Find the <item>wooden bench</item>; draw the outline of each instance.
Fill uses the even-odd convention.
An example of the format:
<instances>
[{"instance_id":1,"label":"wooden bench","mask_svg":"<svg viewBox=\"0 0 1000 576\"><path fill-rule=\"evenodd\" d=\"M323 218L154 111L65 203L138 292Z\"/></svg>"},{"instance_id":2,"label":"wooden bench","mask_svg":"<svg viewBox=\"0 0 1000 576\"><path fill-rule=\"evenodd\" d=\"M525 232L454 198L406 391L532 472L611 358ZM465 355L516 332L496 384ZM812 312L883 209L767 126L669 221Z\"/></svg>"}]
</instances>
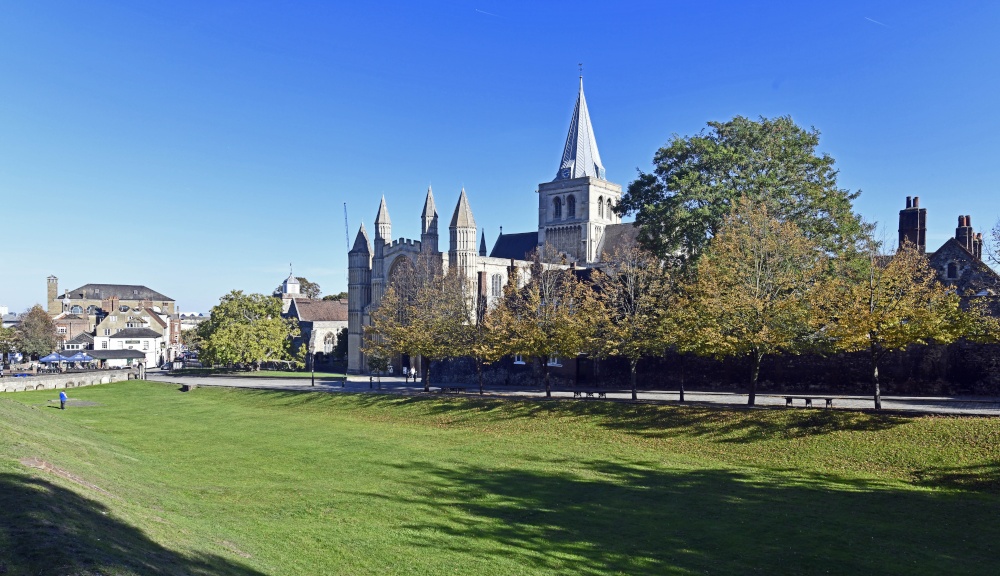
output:
<instances>
[{"instance_id":1,"label":"wooden bench","mask_svg":"<svg viewBox=\"0 0 1000 576\"><path fill-rule=\"evenodd\" d=\"M809 408L813 406L812 402L815 397L797 396L784 396L786 404L784 405L787 407L793 406L793 399L798 398L804 399L805 407ZM820 399L825 400L825 408L832 408L834 398L830 397L820 397L815 399L819 400Z\"/></svg>"},{"instance_id":2,"label":"wooden bench","mask_svg":"<svg viewBox=\"0 0 1000 576\"><path fill-rule=\"evenodd\" d=\"M457 394L466 393L466 387L454 386L448 387L441 387L440 390L441 393Z\"/></svg>"}]
</instances>

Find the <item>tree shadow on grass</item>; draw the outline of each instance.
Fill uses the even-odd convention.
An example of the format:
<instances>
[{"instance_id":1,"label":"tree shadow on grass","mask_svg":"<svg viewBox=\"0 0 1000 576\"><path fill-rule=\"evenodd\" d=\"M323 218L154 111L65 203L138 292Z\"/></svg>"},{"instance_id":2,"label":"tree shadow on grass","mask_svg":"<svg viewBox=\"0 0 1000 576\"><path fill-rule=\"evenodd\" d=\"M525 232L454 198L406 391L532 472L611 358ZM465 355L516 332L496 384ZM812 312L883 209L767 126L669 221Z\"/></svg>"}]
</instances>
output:
<instances>
[{"instance_id":1,"label":"tree shadow on grass","mask_svg":"<svg viewBox=\"0 0 1000 576\"><path fill-rule=\"evenodd\" d=\"M43 479L7 473L0 475L0 558L0 574L104 574L257 576L261 573L219 556L204 554L185 555L165 548L149 539L139 528L130 526L111 516L104 505Z\"/></svg>"},{"instance_id":2,"label":"tree shadow on grass","mask_svg":"<svg viewBox=\"0 0 1000 576\"><path fill-rule=\"evenodd\" d=\"M430 521L408 523L405 528L414 532L412 545L434 550L473 555L478 561L491 564L516 562L537 572L591 575L617 573L640 575L709 573L714 574L995 574L1000 529L995 521L1000 502L995 496L970 496L901 488L856 480L841 481L828 476L757 476L725 470L669 470L607 462L574 463L561 472L558 463L546 470L519 468L493 470L460 465L447 467L434 463L411 463L406 466L425 482L414 486L409 503L433 508L434 514Z\"/></svg>"},{"instance_id":3,"label":"tree shadow on grass","mask_svg":"<svg viewBox=\"0 0 1000 576\"><path fill-rule=\"evenodd\" d=\"M871 432L886 430L911 421L915 416L835 410L794 410L769 409L757 410L735 407L659 405L610 402L554 401L502 398L442 398L438 397L358 394L349 396L351 402L360 407L418 406L429 415L448 417L449 421L457 424L478 419L488 412L489 419L508 420L541 417L576 417L585 418L607 429L650 437L697 436L727 443L749 443L777 438L800 438L842 431Z\"/></svg>"}]
</instances>

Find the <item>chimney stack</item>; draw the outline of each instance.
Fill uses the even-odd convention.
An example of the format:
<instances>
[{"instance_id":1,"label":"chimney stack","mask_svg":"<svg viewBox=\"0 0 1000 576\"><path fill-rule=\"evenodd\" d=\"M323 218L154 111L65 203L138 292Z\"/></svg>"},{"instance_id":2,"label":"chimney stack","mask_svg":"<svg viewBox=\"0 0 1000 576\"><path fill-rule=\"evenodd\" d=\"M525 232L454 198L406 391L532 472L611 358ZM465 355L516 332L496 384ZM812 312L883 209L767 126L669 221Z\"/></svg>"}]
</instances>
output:
<instances>
[{"instance_id":1,"label":"chimney stack","mask_svg":"<svg viewBox=\"0 0 1000 576\"><path fill-rule=\"evenodd\" d=\"M971 221L971 216L967 215L959 215L958 220L958 225L955 237L959 244L963 246L971 254L975 255L975 246L973 230L970 223Z\"/></svg>"},{"instance_id":2,"label":"chimney stack","mask_svg":"<svg viewBox=\"0 0 1000 576\"><path fill-rule=\"evenodd\" d=\"M919 208L919 197L907 197L906 208L899 211L899 246L900 248L907 242L914 244L920 254L925 253L926 245L926 209Z\"/></svg>"}]
</instances>

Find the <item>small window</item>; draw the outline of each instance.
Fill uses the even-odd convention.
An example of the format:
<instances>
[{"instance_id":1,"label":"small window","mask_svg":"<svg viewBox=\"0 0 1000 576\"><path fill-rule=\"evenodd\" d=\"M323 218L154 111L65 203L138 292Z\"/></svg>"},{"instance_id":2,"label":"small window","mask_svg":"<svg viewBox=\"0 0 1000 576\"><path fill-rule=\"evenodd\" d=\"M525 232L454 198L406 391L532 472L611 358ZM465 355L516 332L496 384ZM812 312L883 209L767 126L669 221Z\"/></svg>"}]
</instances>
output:
<instances>
[{"instance_id":1,"label":"small window","mask_svg":"<svg viewBox=\"0 0 1000 576\"><path fill-rule=\"evenodd\" d=\"M68 332L67 331L66 327L60 326L58 327L57 328L57 334L65 334Z\"/></svg>"},{"instance_id":2,"label":"small window","mask_svg":"<svg viewBox=\"0 0 1000 576\"><path fill-rule=\"evenodd\" d=\"M606 214L608 219L613 219L614 215L613 213L612 202L611 198L608 198L606 202L606 210L607 214Z\"/></svg>"},{"instance_id":3,"label":"small window","mask_svg":"<svg viewBox=\"0 0 1000 576\"><path fill-rule=\"evenodd\" d=\"M144 351L148 351L149 349L149 344L148 340L144 340L143 343L143 349Z\"/></svg>"},{"instance_id":4,"label":"small window","mask_svg":"<svg viewBox=\"0 0 1000 576\"><path fill-rule=\"evenodd\" d=\"M598 206L597 205L598 211L598 217L603 218L604 216L604 208L603 197L599 197L597 202Z\"/></svg>"},{"instance_id":5,"label":"small window","mask_svg":"<svg viewBox=\"0 0 1000 576\"><path fill-rule=\"evenodd\" d=\"M335 345L335 335L332 333L328 333L324 338L323 350L325 354L330 354L333 352Z\"/></svg>"},{"instance_id":6,"label":"small window","mask_svg":"<svg viewBox=\"0 0 1000 576\"><path fill-rule=\"evenodd\" d=\"M103 349L108 349L108 341L104 340L103 342L102 340L101 347Z\"/></svg>"},{"instance_id":7,"label":"small window","mask_svg":"<svg viewBox=\"0 0 1000 576\"><path fill-rule=\"evenodd\" d=\"M554 219L560 219L562 216L562 199L556 196L553 200Z\"/></svg>"},{"instance_id":8,"label":"small window","mask_svg":"<svg viewBox=\"0 0 1000 576\"><path fill-rule=\"evenodd\" d=\"M118 319L116 315L113 315L109 317L109 320L112 322L117 322Z\"/></svg>"},{"instance_id":9,"label":"small window","mask_svg":"<svg viewBox=\"0 0 1000 576\"><path fill-rule=\"evenodd\" d=\"M503 289L503 276L500 274L493 274L491 281L491 295L494 297L498 297L502 295Z\"/></svg>"},{"instance_id":10,"label":"small window","mask_svg":"<svg viewBox=\"0 0 1000 576\"><path fill-rule=\"evenodd\" d=\"M947 279L957 279L958 275L957 264L953 262L949 262L947 266Z\"/></svg>"},{"instance_id":11,"label":"small window","mask_svg":"<svg viewBox=\"0 0 1000 576\"><path fill-rule=\"evenodd\" d=\"M109 329L104 329L104 334L105 336L109 336L111 334L111 330Z\"/></svg>"},{"instance_id":12,"label":"small window","mask_svg":"<svg viewBox=\"0 0 1000 576\"><path fill-rule=\"evenodd\" d=\"M119 311L123 313L128 312L130 308L126 305L120 305L119 307Z\"/></svg>"},{"instance_id":13,"label":"small window","mask_svg":"<svg viewBox=\"0 0 1000 576\"><path fill-rule=\"evenodd\" d=\"M561 362L559 357L555 356L551 356L553 357L550 357L547 363L548 366L562 366Z\"/></svg>"},{"instance_id":14,"label":"small window","mask_svg":"<svg viewBox=\"0 0 1000 576\"><path fill-rule=\"evenodd\" d=\"M522 355L518 354L517 354L515 355L514 356L514 364L518 364L521 365L525 364L525 362Z\"/></svg>"},{"instance_id":15,"label":"small window","mask_svg":"<svg viewBox=\"0 0 1000 576\"><path fill-rule=\"evenodd\" d=\"M133 290L133 295L138 295L139 291L136 289Z\"/></svg>"},{"instance_id":16,"label":"small window","mask_svg":"<svg viewBox=\"0 0 1000 576\"><path fill-rule=\"evenodd\" d=\"M567 218L574 218L576 210L576 201L574 195L569 195L567 198Z\"/></svg>"},{"instance_id":17,"label":"small window","mask_svg":"<svg viewBox=\"0 0 1000 576\"><path fill-rule=\"evenodd\" d=\"M83 313L83 307L79 305L74 305L70 308L70 312L73 314L79 314Z\"/></svg>"}]
</instances>

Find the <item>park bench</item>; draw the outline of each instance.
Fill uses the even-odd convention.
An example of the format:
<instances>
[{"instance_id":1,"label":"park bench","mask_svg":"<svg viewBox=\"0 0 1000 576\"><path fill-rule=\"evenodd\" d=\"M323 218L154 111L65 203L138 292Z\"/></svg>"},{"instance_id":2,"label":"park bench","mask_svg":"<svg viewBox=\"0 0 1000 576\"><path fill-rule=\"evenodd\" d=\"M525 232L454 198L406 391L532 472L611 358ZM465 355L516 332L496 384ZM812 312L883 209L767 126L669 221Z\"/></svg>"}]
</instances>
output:
<instances>
[{"instance_id":1,"label":"park bench","mask_svg":"<svg viewBox=\"0 0 1000 576\"><path fill-rule=\"evenodd\" d=\"M592 398L596 396L599 398L606 398L606 392L602 390L573 390L573 398L583 398L585 394L586 398Z\"/></svg>"},{"instance_id":2,"label":"park bench","mask_svg":"<svg viewBox=\"0 0 1000 576\"><path fill-rule=\"evenodd\" d=\"M785 400L785 406L788 407L793 406L793 399L799 398L804 400L804 406L808 408L813 406L812 401L814 399L821 400L819 399L825 400L825 408L832 408L834 398L830 397L821 397L817 398L806 396L784 396Z\"/></svg>"},{"instance_id":3,"label":"park bench","mask_svg":"<svg viewBox=\"0 0 1000 576\"><path fill-rule=\"evenodd\" d=\"M440 389L441 393L458 394L466 392L466 387L456 386L450 386L446 387L441 387Z\"/></svg>"}]
</instances>

